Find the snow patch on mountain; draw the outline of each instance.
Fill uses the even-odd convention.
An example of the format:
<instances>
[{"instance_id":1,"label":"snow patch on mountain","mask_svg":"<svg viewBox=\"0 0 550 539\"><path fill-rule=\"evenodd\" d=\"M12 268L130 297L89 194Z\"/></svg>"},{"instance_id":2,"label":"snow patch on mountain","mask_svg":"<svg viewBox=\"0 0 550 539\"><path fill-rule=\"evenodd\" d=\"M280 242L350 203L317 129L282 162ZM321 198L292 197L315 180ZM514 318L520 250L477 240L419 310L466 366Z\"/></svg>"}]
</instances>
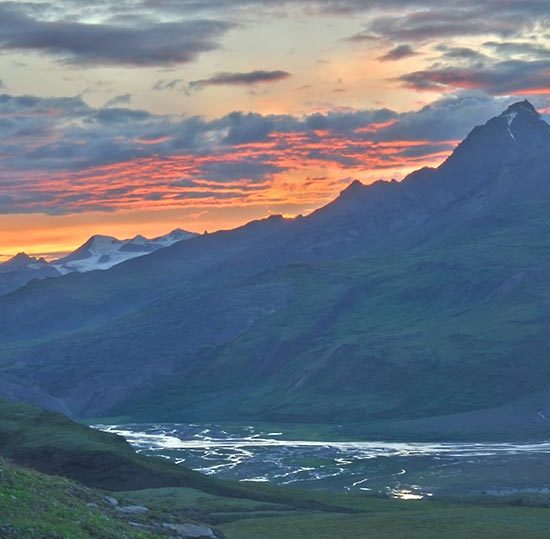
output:
<instances>
[{"instance_id":1,"label":"snow patch on mountain","mask_svg":"<svg viewBox=\"0 0 550 539\"><path fill-rule=\"evenodd\" d=\"M95 270L105 270L125 261L151 253L162 248L168 247L179 241L188 240L197 234L180 229L176 229L168 234L150 239L138 234L135 238L121 240L110 236L95 235L70 255L54 261L50 264L63 274L74 272L85 272Z\"/></svg>"},{"instance_id":2,"label":"snow patch on mountain","mask_svg":"<svg viewBox=\"0 0 550 539\"><path fill-rule=\"evenodd\" d=\"M130 239L122 240L109 236L95 235L72 253L62 258L49 262L43 258L34 257L22 252L17 254L4 262L0 262L0 296L7 294L14 291L35 279L56 278L72 272L86 272L94 270L105 270L128 260L149 254L155 251L172 245L177 242L192 238L198 234L179 229L176 229L168 234L151 239L146 238L140 235Z\"/></svg>"}]
</instances>

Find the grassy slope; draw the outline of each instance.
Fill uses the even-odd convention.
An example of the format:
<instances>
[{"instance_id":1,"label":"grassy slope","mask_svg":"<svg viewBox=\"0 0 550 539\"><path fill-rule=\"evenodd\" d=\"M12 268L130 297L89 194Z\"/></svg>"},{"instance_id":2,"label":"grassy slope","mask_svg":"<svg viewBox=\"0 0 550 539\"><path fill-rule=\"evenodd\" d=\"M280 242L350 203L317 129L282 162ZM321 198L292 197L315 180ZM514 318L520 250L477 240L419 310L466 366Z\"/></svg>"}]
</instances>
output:
<instances>
[{"instance_id":1,"label":"grassy slope","mask_svg":"<svg viewBox=\"0 0 550 539\"><path fill-rule=\"evenodd\" d=\"M536 539L547 537L548 509L541 507L516 507L521 500L511 500L515 505L487 505L488 499L476 505L433 501L405 502L370 496L356 496L302 491L250 483L242 484L219 481L157 459L137 456L122 439L74 423L61 416L27 406L0 401L0 454L20 461L23 454L27 466L48 471L118 491L114 494L122 503L144 505L150 509L145 517L130 517L147 525L156 522L200 522L219 530L229 539L261 538L266 539L313 537L323 538L368 536L373 538L400 537L415 539L437 537L496 539L521 537ZM0 459L0 537L27 539L46 536L75 539L93 537L144 537L142 533L131 529L105 505L103 494L70 481L26 470ZM139 485L127 476L129 472L140 478ZM148 483L155 488L138 489ZM95 503L98 507L88 507L86 503ZM54 469L48 462L54 460Z\"/></svg>"},{"instance_id":2,"label":"grassy slope","mask_svg":"<svg viewBox=\"0 0 550 539\"><path fill-rule=\"evenodd\" d=\"M114 539L144 538L149 536L138 532L125 522L100 510L99 505L104 498L101 494L63 478L49 476L17 466L0 457L0 538L5 539L31 539L54 538L87 539L91 538Z\"/></svg>"}]
</instances>

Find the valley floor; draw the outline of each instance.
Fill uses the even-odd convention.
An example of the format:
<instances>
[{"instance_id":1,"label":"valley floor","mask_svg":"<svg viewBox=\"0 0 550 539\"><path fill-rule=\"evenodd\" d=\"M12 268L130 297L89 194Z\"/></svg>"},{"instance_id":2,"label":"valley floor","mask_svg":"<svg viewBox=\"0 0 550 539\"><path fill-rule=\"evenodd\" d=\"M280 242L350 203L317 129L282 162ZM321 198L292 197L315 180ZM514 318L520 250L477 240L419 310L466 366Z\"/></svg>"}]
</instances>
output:
<instances>
[{"instance_id":1,"label":"valley floor","mask_svg":"<svg viewBox=\"0 0 550 539\"><path fill-rule=\"evenodd\" d=\"M549 539L550 495L518 495L496 498L491 497L435 499L412 501L396 500L370 494L342 494L296 489L264 483L224 481L198 473L163 459L136 454L123 438L75 423L64 417L24 405L0 401L0 539L140 539L161 537L223 539L344 539L352 538L395 539Z\"/></svg>"}]
</instances>

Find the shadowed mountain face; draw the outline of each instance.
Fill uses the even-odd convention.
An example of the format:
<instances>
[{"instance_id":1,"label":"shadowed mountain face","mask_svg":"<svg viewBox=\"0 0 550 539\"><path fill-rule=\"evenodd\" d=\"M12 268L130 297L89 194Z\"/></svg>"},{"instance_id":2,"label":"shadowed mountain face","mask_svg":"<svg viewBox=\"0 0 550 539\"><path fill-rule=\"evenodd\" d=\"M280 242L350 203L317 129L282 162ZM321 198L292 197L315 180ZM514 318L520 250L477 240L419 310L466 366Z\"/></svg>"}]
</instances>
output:
<instances>
[{"instance_id":1,"label":"shadowed mountain face","mask_svg":"<svg viewBox=\"0 0 550 539\"><path fill-rule=\"evenodd\" d=\"M423 418L494 408L523 411L498 416L508 427L548 415L546 396L550 388L550 249L547 210L550 197L550 129L529 102L519 102L471 133L439 168L416 171L401 182L352 183L336 200L306 217L289 220L273 217L230 231L197 237L107 270L33 283L0 300L0 365L10 384L5 393L16 387L18 397L67 408L76 416L127 414L140 419L274 420L347 422Z\"/></svg>"}]
</instances>

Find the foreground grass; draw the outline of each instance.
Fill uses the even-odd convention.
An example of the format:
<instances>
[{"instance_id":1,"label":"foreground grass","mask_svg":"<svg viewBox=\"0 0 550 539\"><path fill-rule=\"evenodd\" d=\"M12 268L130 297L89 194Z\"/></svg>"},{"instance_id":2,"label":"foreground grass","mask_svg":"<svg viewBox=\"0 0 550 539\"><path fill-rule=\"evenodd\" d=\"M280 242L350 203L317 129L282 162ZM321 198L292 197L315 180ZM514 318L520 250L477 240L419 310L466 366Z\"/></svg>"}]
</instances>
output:
<instances>
[{"instance_id":1,"label":"foreground grass","mask_svg":"<svg viewBox=\"0 0 550 539\"><path fill-rule=\"evenodd\" d=\"M154 512L170 511L174 513L192 515L222 531L228 539L329 539L355 537L366 537L374 539L438 539L442 538L463 539L548 539L549 533L550 510L543 507L517 507L518 500L476 500L476 505L468 502L416 501L399 501L365 495L335 495L328 493L314 493L313 498L323 503L324 510L309 511L293 505L261 503L253 500L237 500L209 495L190 489L153 489L119 494L133 502L147 505ZM301 492L302 496L312 497L311 492ZM293 496L300 496L299 491L293 491Z\"/></svg>"},{"instance_id":2,"label":"foreground grass","mask_svg":"<svg viewBox=\"0 0 550 539\"><path fill-rule=\"evenodd\" d=\"M236 521L221 527L229 539L255 539L259 537L267 539L305 539L314 537L318 539L328 539L354 537L368 537L374 539L439 539L443 538L462 539L541 539L549 537L548 526L548 513L538 509L512 511L508 508L499 511L468 508L458 508L443 510L425 509L396 515L392 512L373 515L304 515L281 518L264 518Z\"/></svg>"},{"instance_id":3,"label":"foreground grass","mask_svg":"<svg viewBox=\"0 0 550 539\"><path fill-rule=\"evenodd\" d=\"M0 459L0 538L5 539L64 538L77 539L100 538L107 539L144 538L149 536L133 529L126 523L100 509L103 497L100 493L86 488L66 479L49 476L16 466L4 459Z\"/></svg>"}]
</instances>

